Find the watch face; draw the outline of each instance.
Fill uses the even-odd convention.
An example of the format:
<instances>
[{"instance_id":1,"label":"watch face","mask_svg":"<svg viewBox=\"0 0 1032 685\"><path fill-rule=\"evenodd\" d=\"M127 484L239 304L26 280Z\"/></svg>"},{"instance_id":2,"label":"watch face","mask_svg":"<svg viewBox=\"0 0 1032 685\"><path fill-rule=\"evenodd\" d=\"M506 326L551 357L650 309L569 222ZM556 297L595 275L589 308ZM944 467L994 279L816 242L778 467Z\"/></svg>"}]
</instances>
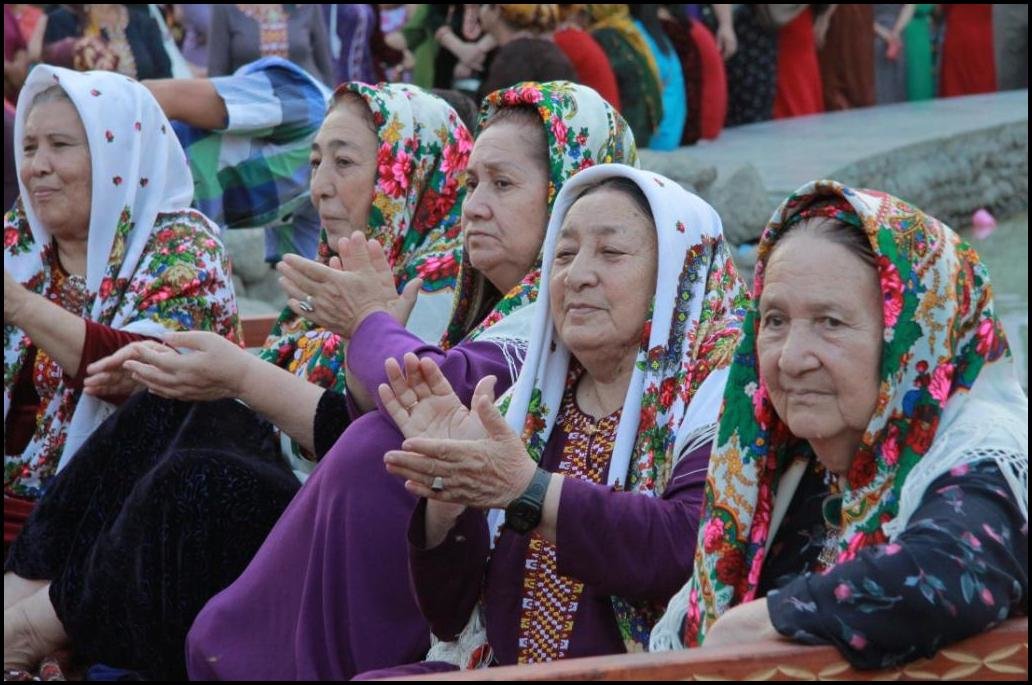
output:
<instances>
[{"instance_id":1,"label":"watch face","mask_svg":"<svg viewBox=\"0 0 1032 685\"><path fill-rule=\"evenodd\" d=\"M510 527L519 532L525 532L534 527L535 523L534 519L537 512L537 508L526 502L518 501L511 504L506 513L506 521Z\"/></svg>"}]
</instances>

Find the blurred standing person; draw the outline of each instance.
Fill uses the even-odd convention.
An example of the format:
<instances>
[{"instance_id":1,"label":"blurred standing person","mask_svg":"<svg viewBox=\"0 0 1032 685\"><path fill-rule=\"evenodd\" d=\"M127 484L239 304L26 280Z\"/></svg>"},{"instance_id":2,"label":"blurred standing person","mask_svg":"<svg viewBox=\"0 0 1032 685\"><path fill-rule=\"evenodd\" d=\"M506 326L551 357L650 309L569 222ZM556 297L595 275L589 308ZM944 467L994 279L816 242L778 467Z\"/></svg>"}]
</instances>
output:
<instances>
[{"instance_id":1,"label":"blurred standing person","mask_svg":"<svg viewBox=\"0 0 1032 685\"><path fill-rule=\"evenodd\" d=\"M655 4L630 5L635 27L647 44L656 62L660 79L663 114L649 147L658 150L672 150L679 147L684 129L687 110L684 76L679 58L671 42L664 32L658 15L659 5Z\"/></svg>"},{"instance_id":2,"label":"blurred standing person","mask_svg":"<svg viewBox=\"0 0 1032 685\"><path fill-rule=\"evenodd\" d=\"M993 41L996 65L997 85L999 90L1023 89L1028 87L1028 4L993 4L992 17Z\"/></svg>"},{"instance_id":3,"label":"blurred standing person","mask_svg":"<svg viewBox=\"0 0 1032 685\"><path fill-rule=\"evenodd\" d=\"M48 17L43 40L43 60L50 64L69 67L78 71L101 70L116 71L135 79L172 77L172 64L164 45L160 27L150 15L148 5L95 4L58 6Z\"/></svg>"},{"instance_id":4,"label":"blurred standing person","mask_svg":"<svg viewBox=\"0 0 1032 685\"><path fill-rule=\"evenodd\" d=\"M17 21L9 6L4 5L4 97L5 103L14 103L27 76L30 60L29 60L27 44Z\"/></svg>"},{"instance_id":5,"label":"blurred standing person","mask_svg":"<svg viewBox=\"0 0 1032 685\"><path fill-rule=\"evenodd\" d=\"M619 112L621 108L617 80L607 56L598 43L586 30L589 20L583 4L559 4L559 26L553 35L554 42L566 55L572 64L577 74L577 82L590 87L597 91L604 99Z\"/></svg>"},{"instance_id":6,"label":"blurred standing person","mask_svg":"<svg viewBox=\"0 0 1032 685\"><path fill-rule=\"evenodd\" d=\"M874 4L875 56L876 104L889 104L906 101L907 97L907 80L906 63L909 58L901 35L914 16L915 4Z\"/></svg>"},{"instance_id":7,"label":"blurred standing person","mask_svg":"<svg viewBox=\"0 0 1032 685\"><path fill-rule=\"evenodd\" d=\"M577 75L571 62L557 45L546 37L558 24L558 6L554 4L485 4L480 7L480 24L484 31L493 38L497 48L485 58L485 73L478 95L481 100L489 94L524 81L544 82L559 81L574 81Z\"/></svg>"},{"instance_id":8,"label":"blurred standing person","mask_svg":"<svg viewBox=\"0 0 1032 685\"><path fill-rule=\"evenodd\" d=\"M662 118L662 91L657 64L647 43L632 21L626 4L588 4L587 11L591 20L589 31L607 55L616 77L622 106L621 113L631 128L639 148L648 146Z\"/></svg>"},{"instance_id":9,"label":"blurred standing person","mask_svg":"<svg viewBox=\"0 0 1032 685\"><path fill-rule=\"evenodd\" d=\"M407 4L407 21L399 31L385 32L385 41L388 46L407 52L412 55L412 62L410 82L426 90L434 88L435 80L435 67L439 46L433 35L433 31L428 29L431 6L424 4Z\"/></svg>"},{"instance_id":10,"label":"blurred standing person","mask_svg":"<svg viewBox=\"0 0 1032 685\"><path fill-rule=\"evenodd\" d=\"M27 45L28 56L31 64L39 61L42 53L43 37L47 23L47 16L44 11L34 4L9 4L4 7L9 8L16 20L22 36Z\"/></svg>"},{"instance_id":11,"label":"blurred standing person","mask_svg":"<svg viewBox=\"0 0 1032 685\"><path fill-rule=\"evenodd\" d=\"M996 91L996 77L993 38L992 4L944 4L944 34L940 91L941 97L949 97L992 92Z\"/></svg>"},{"instance_id":12,"label":"blurred standing person","mask_svg":"<svg viewBox=\"0 0 1032 685\"><path fill-rule=\"evenodd\" d=\"M935 4L914 4L914 16L904 29L902 34L905 57L907 100L912 101L932 99L935 95L935 72L933 60L933 36L932 17Z\"/></svg>"},{"instance_id":13,"label":"blurred standing person","mask_svg":"<svg viewBox=\"0 0 1032 685\"><path fill-rule=\"evenodd\" d=\"M823 112L823 97L814 28L815 10L809 5L781 5L780 15L774 15L781 26L778 32L778 52L775 100L773 110L773 118L787 118ZM775 6L770 4L772 13Z\"/></svg>"},{"instance_id":14,"label":"blurred standing person","mask_svg":"<svg viewBox=\"0 0 1032 685\"><path fill-rule=\"evenodd\" d=\"M379 4L379 11L380 20L379 25L381 45L387 46L382 42L384 36L402 30L408 23L410 19L410 11L416 6L407 4ZM412 71L415 65L414 55L409 50L403 50L401 62L385 69L386 80L390 82L412 82Z\"/></svg>"},{"instance_id":15,"label":"blurred standing person","mask_svg":"<svg viewBox=\"0 0 1032 685\"><path fill-rule=\"evenodd\" d=\"M837 4L820 16L814 28L819 52L819 63L823 89L825 111L835 111L875 105L874 62L874 14L872 5L862 4Z\"/></svg>"},{"instance_id":16,"label":"blurred standing person","mask_svg":"<svg viewBox=\"0 0 1032 685\"><path fill-rule=\"evenodd\" d=\"M713 4L713 10L716 20L715 35L726 65L728 100L726 127L732 127L771 119L776 90L777 56L777 33L761 17L762 9L757 5Z\"/></svg>"},{"instance_id":17,"label":"blurred standing person","mask_svg":"<svg viewBox=\"0 0 1032 685\"><path fill-rule=\"evenodd\" d=\"M715 37L702 22L678 11L676 5L663 5L660 9L660 18L664 31L673 44L681 63L683 75L687 110L681 145L695 144L700 138L709 139L717 138L724 124L727 112L727 84L724 61Z\"/></svg>"},{"instance_id":18,"label":"blurred standing person","mask_svg":"<svg viewBox=\"0 0 1032 685\"><path fill-rule=\"evenodd\" d=\"M482 30L480 23L480 6L469 4L423 5L424 11L413 13L413 19L402 31L389 34L384 38L387 45L396 50L408 50L418 59L424 60L422 67L417 66L418 78L417 84L425 87L425 61L429 54L427 44L439 46L434 57L432 87L440 89L456 89L475 97L480 88L486 56L495 46L493 38Z\"/></svg>"},{"instance_id":19,"label":"blurred standing person","mask_svg":"<svg viewBox=\"0 0 1032 685\"><path fill-rule=\"evenodd\" d=\"M209 37L208 76L221 76L234 73L238 68L262 57L277 56L290 60L306 71L316 76L327 86L334 86L334 78L325 23L317 5L301 5L213 4L211 8L212 16Z\"/></svg>"},{"instance_id":20,"label":"blurred standing person","mask_svg":"<svg viewBox=\"0 0 1032 685\"><path fill-rule=\"evenodd\" d=\"M208 69L208 55L209 33L211 21L211 5L190 3L176 5L184 31L184 36L181 50L189 65L195 77L203 77L207 75Z\"/></svg>"},{"instance_id":21,"label":"blurred standing person","mask_svg":"<svg viewBox=\"0 0 1032 685\"><path fill-rule=\"evenodd\" d=\"M352 81L374 84L387 79L381 64L385 62L393 65L402 62L402 53L387 46L384 42L380 26L379 6L374 4L323 4L322 14L328 28L330 52L334 71L334 84Z\"/></svg>"}]
</instances>

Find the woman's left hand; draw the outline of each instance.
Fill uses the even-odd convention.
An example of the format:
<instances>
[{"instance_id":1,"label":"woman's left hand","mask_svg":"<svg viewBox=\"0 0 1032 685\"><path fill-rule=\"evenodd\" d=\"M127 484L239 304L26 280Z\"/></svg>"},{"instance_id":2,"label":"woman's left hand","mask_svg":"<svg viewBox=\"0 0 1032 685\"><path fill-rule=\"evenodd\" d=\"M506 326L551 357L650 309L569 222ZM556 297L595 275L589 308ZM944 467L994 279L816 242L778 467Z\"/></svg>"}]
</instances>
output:
<instances>
[{"instance_id":1,"label":"woman's left hand","mask_svg":"<svg viewBox=\"0 0 1032 685\"><path fill-rule=\"evenodd\" d=\"M254 362L265 363L216 333L193 331L166 334L163 341L174 348L187 349L186 353L155 349L135 343L138 347L130 352L125 347L117 353L127 355L123 365L133 380L144 385L153 393L166 398L187 401L204 401L239 397L243 394L249 365Z\"/></svg>"},{"instance_id":2,"label":"woman's left hand","mask_svg":"<svg viewBox=\"0 0 1032 685\"><path fill-rule=\"evenodd\" d=\"M725 613L711 626L704 639L703 647L737 646L746 643L784 639L775 629L770 620L766 597L745 603L732 608Z\"/></svg>"},{"instance_id":3,"label":"woman's left hand","mask_svg":"<svg viewBox=\"0 0 1032 685\"><path fill-rule=\"evenodd\" d=\"M385 455L388 472L406 478L406 489L415 496L482 509L505 508L526 490L536 470L536 465L528 455L520 437L511 430L499 412L490 394L480 394L474 401L472 409L478 416L487 434L486 438L474 440L412 438L405 440L401 450L393 450ZM443 478L444 490L435 492L430 487L436 477Z\"/></svg>"}]
</instances>

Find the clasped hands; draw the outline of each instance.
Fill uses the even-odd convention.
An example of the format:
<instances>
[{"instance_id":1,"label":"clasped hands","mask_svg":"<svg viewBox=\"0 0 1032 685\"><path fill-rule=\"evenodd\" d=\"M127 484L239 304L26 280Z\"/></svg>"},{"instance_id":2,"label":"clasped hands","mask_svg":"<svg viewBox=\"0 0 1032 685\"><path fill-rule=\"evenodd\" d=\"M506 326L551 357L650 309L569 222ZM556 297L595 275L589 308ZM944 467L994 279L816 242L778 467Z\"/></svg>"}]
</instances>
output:
<instances>
[{"instance_id":1,"label":"clasped hands","mask_svg":"<svg viewBox=\"0 0 1032 685\"><path fill-rule=\"evenodd\" d=\"M404 368L393 358L385 362L388 383L379 385L378 392L385 409L406 438L401 449L387 452L384 459L388 471L405 479L405 489L412 494L451 507L455 516L468 506L479 509L504 508L524 491L533 477L537 465L529 457L519 436L511 430L495 405L494 388L496 381L495 376L487 376L476 385L468 410L462 403L434 361L408 353L403 360ZM443 489L436 491L431 488L436 477L443 481Z\"/></svg>"}]
</instances>

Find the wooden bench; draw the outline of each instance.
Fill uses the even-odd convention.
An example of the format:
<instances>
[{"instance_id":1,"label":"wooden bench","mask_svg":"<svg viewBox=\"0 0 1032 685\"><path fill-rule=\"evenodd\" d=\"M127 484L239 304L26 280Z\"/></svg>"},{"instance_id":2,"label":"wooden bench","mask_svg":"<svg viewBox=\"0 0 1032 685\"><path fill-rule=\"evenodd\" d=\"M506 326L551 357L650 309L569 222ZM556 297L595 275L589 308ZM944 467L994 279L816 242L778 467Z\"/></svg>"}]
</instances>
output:
<instances>
[{"instance_id":1,"label":"wooden bench","mask_svg":"<svg viewBox=\"0 0 1032 685\"><path fill-rule=\"evenodd\" d=\"M278 317L274 315L269 316L261 316L243 317L241 321L243 332L245 347L250 348L261 348Z\"/></svg>"},{"instance_id":2,"label":"wooden bench","mask_svg":"<svg viewBox=\"0 0 1032 685\"><path fill-rule=\"evenodd\" d=\"M651 654L631 654L564 660L546 664L503 667L467 672L420 676L420 680L510 680L525 681L548 680L807 680L1028 680L1028 618L1011 619L993 630L942 649L931 659L923 659L898 668L873 671L858 671L849 666L834 647L827 646L813 647L777 641L770 641L733 647L679 651Z\"/></svg>"}]
</instances>

